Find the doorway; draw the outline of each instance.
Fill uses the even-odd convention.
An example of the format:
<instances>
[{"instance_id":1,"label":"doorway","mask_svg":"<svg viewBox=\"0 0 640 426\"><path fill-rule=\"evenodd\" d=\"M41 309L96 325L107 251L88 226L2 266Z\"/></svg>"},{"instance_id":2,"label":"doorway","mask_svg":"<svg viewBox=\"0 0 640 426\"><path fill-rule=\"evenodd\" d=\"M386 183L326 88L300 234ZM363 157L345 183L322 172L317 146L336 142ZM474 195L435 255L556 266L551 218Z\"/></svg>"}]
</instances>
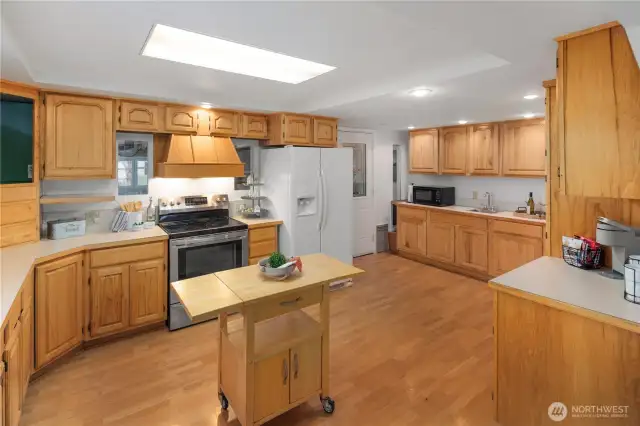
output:
<instances>
[{"instance_id":1,"label":"doorway","mask_svg":"<svg viewBox=\"0 0 640 426\"><path fill-rule=\"evenodd\" d=\"M375 233L373 199L373 148L374 134L371 132L340 129L338 133L338 141L341 146L353 150L353 195L352 199L353 205L353 257L375 253Z\"/></svg>"}]
</instances>

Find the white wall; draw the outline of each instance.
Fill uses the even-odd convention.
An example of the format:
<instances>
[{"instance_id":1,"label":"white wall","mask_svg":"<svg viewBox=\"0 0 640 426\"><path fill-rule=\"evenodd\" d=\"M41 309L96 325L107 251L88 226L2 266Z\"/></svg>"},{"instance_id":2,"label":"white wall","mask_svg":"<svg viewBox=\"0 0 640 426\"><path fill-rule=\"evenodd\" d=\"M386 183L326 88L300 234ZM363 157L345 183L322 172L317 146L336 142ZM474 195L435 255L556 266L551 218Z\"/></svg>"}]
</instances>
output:
<instances>
[{"instance_id":1,"label":"white wall","mask_svg":"<svg viewBox=\"0 0 640 426\"><path fill-rule=\"evenodd\" d=\"M408 133L399 131L375 131L373 153L373 172L375 225L390 224L390 209L393 196L393 145L401 145L401 156L398 169L401 176L402 187L406 192L406 149Z\"/></svg>"},{"instance_id":2,"label":"white wall","mask_svg":"<svg viewBox=\"0 0 640 426\"><path fill-rule=\"evenodd\" d=\"M484 192L491 192L494 196L494 204L501 210L514 210L519 206L524 206L530 192L533 192L533 197L536 203L546 203L544 178L518 178L496 177L456 176L408 174L408 182L420 185L454 186L456 190L456 204L465 206L478 207L486 202ZM478 199L473 199L473 191L477 191Z\"/></svg>"}]
</instances>

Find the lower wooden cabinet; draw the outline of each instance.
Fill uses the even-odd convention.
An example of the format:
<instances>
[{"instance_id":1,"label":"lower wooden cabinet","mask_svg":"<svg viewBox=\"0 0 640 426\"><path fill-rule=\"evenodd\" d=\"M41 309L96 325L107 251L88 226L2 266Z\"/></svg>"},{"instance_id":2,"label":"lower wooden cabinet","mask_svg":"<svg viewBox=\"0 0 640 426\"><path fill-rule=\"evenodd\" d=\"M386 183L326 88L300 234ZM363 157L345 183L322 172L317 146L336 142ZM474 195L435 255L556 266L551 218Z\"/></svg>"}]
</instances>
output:
<instances>
[{"instance_id":1,"label":"lower wooden cabinet","mask_svg":"<svg viewBox=\"0 0 640 426\"><path fill-rule=\"evenodd\" d=\"M453 263L455 256L455 225L448 223L437 223L429 222L427 233L428 237L427 242L427 257L444 262Z\"/></svg>"},{"instance_id":2,"label":"lower wooden cabinet","mask_svg":"<svg viewBox=\"0 0 640 426\"><path fill-rule=\"evenodd\" d=\"M11 336L7 342L4 354L4 362L6 363L5 394L4 408L5 410L5 426L18 426L20 420L23 396L22 341L21 321L17 321L15 328L11 332Z\"/></svg>"},{"instance_id":3,"label":"lower wooden cabinet","mask_svg":"<svg viewBox=\"0 0 640 426\"><path fill-rule=\"evenodd\" d=\"M457 226L455 232L455 263L463 267L469 268L484 272L488 271L488 232L485 230L477 229L461 226Z\"/></svg>"},{"instance_id":4,"label":"lower wooden cabinet","mask_svg":"<svg viewBox=\"0 0 640 426\"><path fill-rule=\"evenodd\" d=\"M543 243L542 239L533 237L497 232L492 232L490 239L490 254L489 273L494 276L501 275L538 258L543 255Z\"/></svg>"},{"instance_id":5,"label":"lower wooden cabinet","mask_svg":"<svg viewBox=\"0 0 640 426\"><path fill-rule=\"evenodd\" d=\"M401 208L400 206L397 210L397 243L399 251L417 255L425 256L427 253L427 210L410 208Z\"/></svg>"},{"instance_id":6,"label":"lower wooden cabinet","mask_svg":"<svg viewBox=\"0 0 640 426\"><path fill-rule=\"evenodd\" d=\"M167 283L166 272L164 268L164 258L134 263L129 266L129 276L130 280L129 289L129 320L131 326L137 326L161 321L166 318Z\"/></svg>"},{"instance_id":7,"label":"lower wooden cabinet","mask_svg":"<svg viewBox=\"0 0 640 426\"><path fill-rule=\"evenodd\" d=\"M35 288L35 306L36 326L35 330L36 340L36 369L41 367L82 343L83 331L82 289L83 285L83 254L78 254L59 259L36 267Z\"/></svg>"},{"instance_id":8,"label":"lower wooden cabinet","mask_svg":"<svg viewBox=\"0 0 640 426\"><path fill-rule=\"evenodd\" d=\"M34 366L34 333L33 310L32 306L25 306L22 316L21 334L22 344L22 358L21 362L22 378L22 393L23 399L26 394L28 385Z\"/></svg>"},{"instance_id":9,"label":"lower wooden cabinet","mask_svg":"<svg viewBox=\"0 0 640 426\"><path fill-rule=\"evenodd\" d=\"M290 350L290 359L291 373L289 402L294 403L300 400L308 398L312 394L320 390L321 386L321 339L315 339L303 343L295 347Z\"/></svg>"},{"instance_id":10,"label":"lower wooden cabinet","mask_svg":"<svg viewBox=\"0 0 640 426\"><path fill-rule=\"evenodd\" d=\"M257 264L262 259L269 256L278 249L278 225L271 225L271 226L249 229L248 235L249 243L249 265Z\"/></svg>"}]
</instances>

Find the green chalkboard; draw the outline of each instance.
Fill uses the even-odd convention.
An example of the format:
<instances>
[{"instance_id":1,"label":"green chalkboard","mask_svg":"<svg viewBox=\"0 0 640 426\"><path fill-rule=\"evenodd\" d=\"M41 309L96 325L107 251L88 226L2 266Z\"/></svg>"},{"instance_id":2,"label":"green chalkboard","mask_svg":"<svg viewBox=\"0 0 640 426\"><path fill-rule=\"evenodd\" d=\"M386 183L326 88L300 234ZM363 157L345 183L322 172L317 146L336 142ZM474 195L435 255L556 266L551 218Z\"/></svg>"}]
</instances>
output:
<instances>
[{"instance_id":1,"label":"green chalkboard","mask_svg":"<svg viewBox=\"0 0 640 426\"><path fill-rule=\"evenodd\" d=\"M8 100L5 94L0 101L0 184L19 183L29 183L33 181L32 175L29 171L33 163L33 102Z\"/></svg>"}]
</instances>

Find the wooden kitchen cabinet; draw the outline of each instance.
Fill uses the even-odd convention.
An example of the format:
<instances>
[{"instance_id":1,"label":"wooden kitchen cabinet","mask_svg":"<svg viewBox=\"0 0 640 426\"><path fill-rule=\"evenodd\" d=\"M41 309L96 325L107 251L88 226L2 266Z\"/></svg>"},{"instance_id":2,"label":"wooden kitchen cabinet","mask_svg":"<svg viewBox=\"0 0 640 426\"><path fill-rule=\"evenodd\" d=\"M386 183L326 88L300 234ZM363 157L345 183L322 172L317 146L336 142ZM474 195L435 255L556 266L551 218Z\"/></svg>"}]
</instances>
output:
<instances>
[{"instance_id":1,"label":"wooden kitchen cabinet","mask_svg":"<svg viewBox=\"0 0 640 426\"><path fill-rule=\"evenodd\" d=\"M76 254L36 266L35 297L35 324L36 368L39 368L81 344L83 331L82 289L83 285L83 254Z\"/></svg>"},{"instance_id":2,"label":"wooden kitchen cabinet","mask_svg":"<svg viewBox=\"0 0 640 426\"><path fill-rule=\"evenodd\" d=\"M457 126L455 127L446 127L440 129L440 147L439 145L440 154L439 158L440 162L440 170L442 174L453 174L464 175L467 171L467 145L468 135L467 128L463 126Z\"/></svg>"},{"instance_id":3,"label":"wooden kitchen cabinet","mask_svg":"<svg viewBox=\"0 0 640 426\"><path fill-rule=\"evenodd\" d=\"M107 99L55 94L45 94L45 101L46 116L45 121L44 154L44 179L108 179L115 177L115 134L113 130L113 100Z\"/></svg>"},{"instance_id":4,"label":"wooden kitchen cabinet","mask_svg":"<svg viewBox=\"0 0 640 426\"><path fill-rule=\"evenodd\" d=\"M320 117L313 117L313 143L317 145L334 147L337 146L337 119Z\"/></svg>"},{"instance_id":5,"label":"wooden kitchen cabinet","mask_svg":"<svg viewBox=\"0 0 640 426\"><path fill-rule=\"evenodd\" d=\"M500 153L499 124L495 123L489 123L485 124L476 124L468 126L468 170L470 175L496 175L500 174Z\"/></svg>"},{"instance_id":6,"label":"wooden kitchen cabinet","mask_svg":"<svg viewBox=\"0 0 640 426\"><path fill-rule=\"evenodd\" d=\"M247 113L243 113L241 119L241 132L240 136L244 138L248 138L263 139L267 138L268 134L268 119L266 115Z\"/></svg>"},{"instance_id":7,"label":"wooden kitchen cabinet","mask_svg":"<svg viewBox=\"0 0 640 426\"><path fill-rule=\"evenodd\" d=\"M455 263L463 267L477 270L483 272L487 272L488 268L488 233L486 230L470 228L463 226L456 226L455 233Z\"/></svg>"},{"instance_id":8,"label":"wooden kitchen cabinet","mask_svg":"<svg viewBox=\"0 0 640 426\"><path fill-rule=\"evenodd\" d=\"M294 403L300 400L308 398L308 396L321 389L321 339L313 339L298 345L290 350L290 366L291 370L290 389L289 403Z\"/></svg>"},{"instance_id":9,"label":"wooden kitchen cabinet","mask_svg":"<svg viewBox=\"0 0 640 426\"><path fill-rule=\"evenodd\" d=\"M291 374L289 360L289 350L285 350L255 363L254 372L254 394L253 421L256 422L268 416L286 408L289 404L289 395L290 389L289 380Z\"/></svg>"},{"instance_id":10,"label":"wooden kitchen cabinet","mask_svg":"<svg viewBox=\"0 0 640 426\"><path fill-rule=\"evenodd\" d=\"M291 114L283 114L284 122L283 131L284 137L284 141L296 144L308 144L312 142L312 121L311 117Z\"/></svg>"},{"instance_id":11,"label":"wooden kitchen cabinet","mask_svg":"<svg viewBox=\"0 0 640 426\"><path fill-rule=\"evenodd\" d=\"M130 326L137 326L162 321L166 318L166 310L167 280L164 265L164 259L156 259L147 261L137 262L129 266L129 312Z\"/></svg>"},{"instance_id":12,"label":"wooden kitchen cabinet","mask_svg":"<svg viewBox=\"0 0 640 426\"><path fill-rule=\"evenodd\" d=\"M438 129L424 129L410 132L409 149L409 173L424 173L435 174L439 172L439 140Z\"/></svg>"},{"instance_id":13,"label":"wooden kitchen cabinet","mask_svg":"<svg viewBox=\"0 0 640 426\"><path fill-rule=\"evenodd\" d=\"M500 275L510 271L542 256L543 252L542 227L539 226L498 221L493 221L490 223L489 246L490 250L489 255L489 273L494 276Z\"/></svg>"},{"instance_id":14,"label":"wooden kitchen cabinet","mask_svg":"<svg viewBox=\"0 0 640 426\"><path fill-rule=\"evenodd\" d=\"M442 223L429 221L427 233L428 234L427 243L427 257L444 262L453 263L455 258L455 225L448 223Z\"/></svg>"},{"instance_id":15,"label":"wooden kitchen cabinet","mask_svg":"<svg viewBox=\"0 0 640 426\"><path fill-rule=\"evenodd\" d=\"M198 109L193 107L183 106L166 106L165 111L165 129L169 132L182 132L193 133L198 131Z\"/></svg>"},{"instance_id":16,"label":"wooden kitchen cabinet","mask_svg":"<svg viewBox=\"0 0 640 426\"><path fill-rule=\"evenodd\" d=\"M118 101L117 111L119 115L118 126L118 130L143 131L155 132L160 131L160 111L161 107L156 104L127 101Z\"/></svg>"},{"instance_id":17,"label":"wooden kitchen cabinet","mask_svg":"<svg viewBox=\"0 0 640 426\"><path fill-rule=\"evenodd\" d=\"M249 265L257 264L261 260L270 255L278 249L278 225L271 225L269 226L265 226L258 228L250 228L248 233L249 247Z\"/></svg>"},{"instance_id":18,"label":"wooden kitchen cabinet","mask_svg":"<svg viewBox=\"0 0 640 426\"><path fill-rule=\"evenodd\" d=\"M92 269L89 284L91 296L91 310L89 330L91 337L97 337L103 335L111 334L126 329L129 324L129 312L128 308L129 290L129 268L125 265L114 266Z\"/></svg>"},{"instance_id":19,"label":"wooden kitchen cabinet","mask_svg":"<svg viewBox=\"0 0 640 426\"><path fill-rule=\"evenodd\" d=\"M526 120L511 121L503 123L501 127L502 149L502 172L504 176L521 176L530 177L545 176L546 172L546 159L545 155L546 145L546 137L545 132L544 119L530 119Z\"/></svg>"},{"instance_id":20,"label":"wooden kitchen cabinet","mask_svg":"<svg viewBox=\"0 0 640 426\"><path fill-rule=\"evenodd\" d=\"M34 366L34 324L33 307L29 305L25 305L22 316L21 324L22 354L21 368L22 370L22 398L26 395L28 385Z\"/></svg>"},{"instance_id":21,"label":"wooden kitchen cabinet","mask_svg":"<svg viewBox=\"0 0 640 426\"><path fill-rule=\"evenodd\" d=\"M426 256L427 252L427 214L426 210L422 209L403 207L397 207L397 239L398 251L405 252L412 254Z\"/></svg>"},{"instance_id":22,"label":"wooden kitchen cabinet","mask_svg":"<svg viewBox=\"0 0 640 426\"><path fill-rule=\"evenodd\" d=\"M211 134L218 136L237 136L239 133L239 113L231 110L211 110Z\"/></svg>"},{"instance_id":23,"label":"wooden kitchen cabinet","mask_svg":"<svg viewBox=\"0 0 640 426\"><path fill-rule=\"evenodd\" d=\"M22 390L23 390L22 347L22 333L20 320L12 331L4 352L4 361L6 364L5 389L4 411L5 417L5 425L10 426L19 426L22 406L23 395Z\"/></svg>"}]
</instances>

